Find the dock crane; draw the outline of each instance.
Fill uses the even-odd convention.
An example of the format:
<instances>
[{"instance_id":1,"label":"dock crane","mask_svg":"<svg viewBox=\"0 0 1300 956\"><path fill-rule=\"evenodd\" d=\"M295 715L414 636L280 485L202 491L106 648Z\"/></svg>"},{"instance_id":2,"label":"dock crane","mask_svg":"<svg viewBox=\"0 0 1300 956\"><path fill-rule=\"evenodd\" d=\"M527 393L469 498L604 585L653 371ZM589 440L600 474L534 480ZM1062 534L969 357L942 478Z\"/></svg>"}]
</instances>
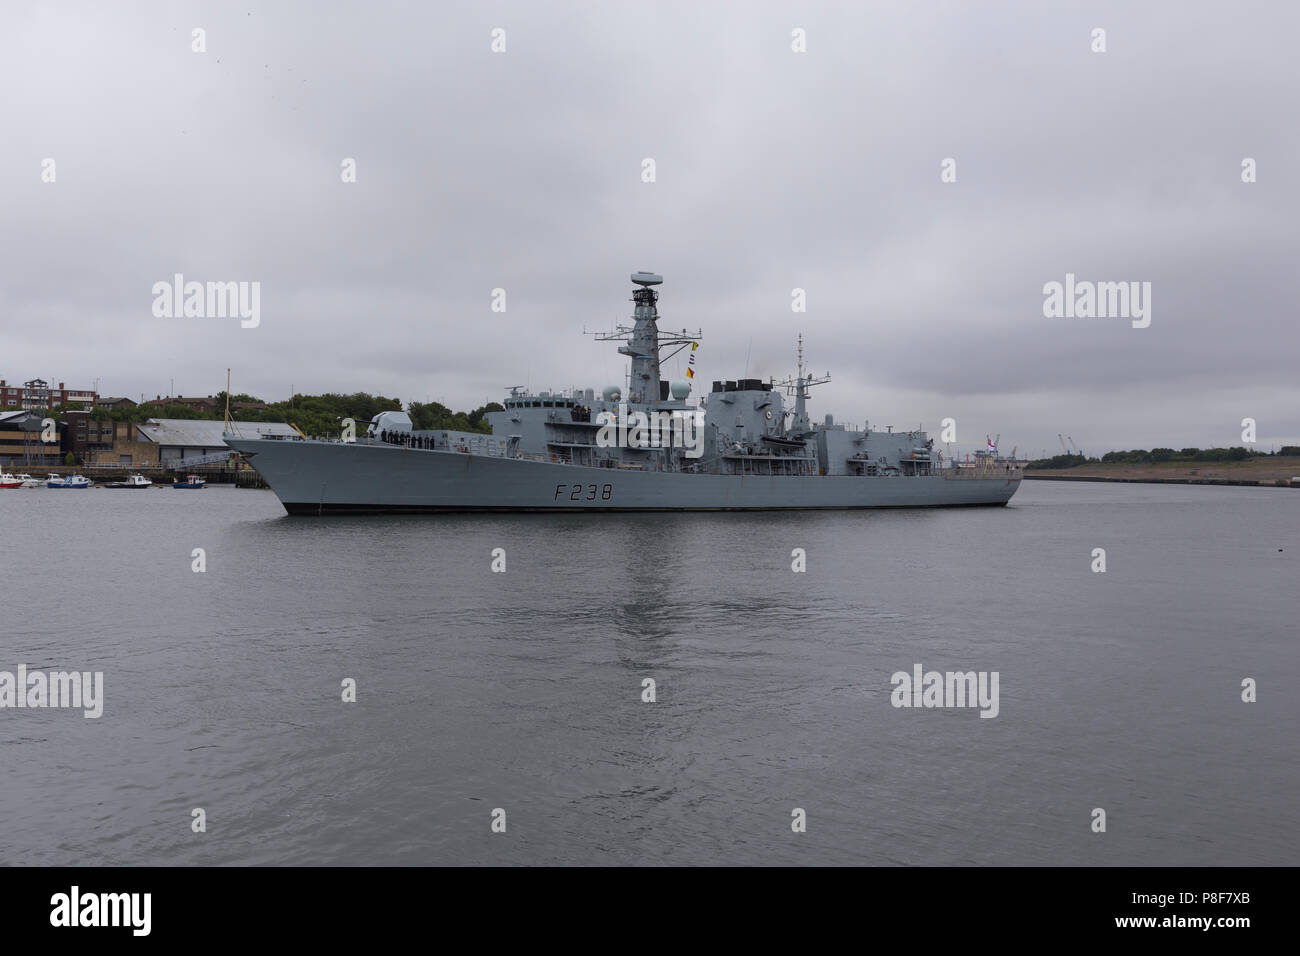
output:
<instances>
[{"instance_id":1,"label":"dock crane","mask_svg":"<svg viewBox=\"0 0 1300 956\"><path fill-rule=\"evenodd\" d=\"M1058 433L1058 439L1060 442L1063 452L1066 456L1070 456L1070 452L1065 443L1064 438L1061 433Z\"/></svg>"},{"instance_id":2,"label":"dock crane","mask_svg":"<svg viewBox=\"0 0 1300 956\"><path fill-rule=\"evenodd\" d=\"M1066 436L1070 444L1073 449L1074 454L1082 457L1082 453L1074 442L1071 436Z\"/></svg>"}]
</instances>

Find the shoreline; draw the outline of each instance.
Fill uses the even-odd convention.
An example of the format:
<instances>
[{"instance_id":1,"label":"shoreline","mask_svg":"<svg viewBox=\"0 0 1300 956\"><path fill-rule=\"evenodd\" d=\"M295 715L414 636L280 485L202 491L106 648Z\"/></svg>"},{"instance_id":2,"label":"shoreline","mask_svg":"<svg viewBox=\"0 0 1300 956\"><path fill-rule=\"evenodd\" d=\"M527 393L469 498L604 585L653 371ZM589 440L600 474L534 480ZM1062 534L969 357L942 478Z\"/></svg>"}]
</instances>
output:
<instances>
[{"instance_id":1,"label":"shoreline","mask_svg":"<svg viewBox=\"0 0 1300 956\"><path fill-rule=\"evenodd\" d=\"M1025 473L1022 477L1026 480L1100 482L1160 484L1213 485L1290 488L1300 489L1300 481L1293 481L1286 479L1242 479L1189 477L1171 478L1068 475L1049 475L1037 473L1033 474Z\"/></svg>"},{"instance_id":2,"label":"shoreline","mask_svg":"<svg viewBox=\"0 0 1300 956\"><path fill-rule=\"evenodd\" d=\"M1175 461L1152 463L1090 462L1063 469L1033 469L1023 472L1024 479L1064 481L1093 481L1133 483L1211 485L1270 487L1300 487L1300 457L1286 456L1282 457L1263 457L1241 461L1223 462L1207 462Z\"/></svg>"}]
</instances>

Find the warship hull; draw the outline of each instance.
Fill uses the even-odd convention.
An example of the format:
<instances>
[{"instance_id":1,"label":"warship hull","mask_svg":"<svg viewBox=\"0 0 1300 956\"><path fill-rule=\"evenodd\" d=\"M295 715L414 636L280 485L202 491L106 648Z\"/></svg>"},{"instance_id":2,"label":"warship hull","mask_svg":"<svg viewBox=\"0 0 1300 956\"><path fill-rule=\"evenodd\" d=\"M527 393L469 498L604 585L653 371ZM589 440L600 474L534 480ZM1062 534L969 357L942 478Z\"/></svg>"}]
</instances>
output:
<instances>
[{"instance_id":1,"label":"warship hull","mask_svg":"<svg viewBox=\"0 0 1300 956\"><path fill-rule=\"evenodd\" d=\"M1006 505L1020 485L1019 471L1003 476L995 473L899 476L701 474L600 467L378 444L304 440L296 441L227 437L227 445L248 457L291 515L471 512L562 512L751 511L911 508Z\"/></svg>"}]
</instances>

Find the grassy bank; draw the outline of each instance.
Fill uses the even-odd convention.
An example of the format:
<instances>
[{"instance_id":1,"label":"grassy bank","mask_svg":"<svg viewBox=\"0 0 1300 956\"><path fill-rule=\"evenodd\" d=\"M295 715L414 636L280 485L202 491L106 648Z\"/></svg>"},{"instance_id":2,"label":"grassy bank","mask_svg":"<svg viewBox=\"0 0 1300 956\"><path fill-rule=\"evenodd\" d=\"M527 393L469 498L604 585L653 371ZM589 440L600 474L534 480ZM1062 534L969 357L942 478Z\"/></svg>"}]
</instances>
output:
<instances>
[{"instance_id":1,"label":"grassy bank","mask_svg":"<svg viewBox=\"0 0 1300 956\"><path fill-rule=\"evenodd\" d=\"M1273 483L1300 476L1300 457L1270 457L1228 462L1167 462L1138 464L1122 463L1090 463L1064 469L1026 469L1025 477L1062 478L1085 478L1142 481L1220 480Z\"/></svg>"}]
</instances>

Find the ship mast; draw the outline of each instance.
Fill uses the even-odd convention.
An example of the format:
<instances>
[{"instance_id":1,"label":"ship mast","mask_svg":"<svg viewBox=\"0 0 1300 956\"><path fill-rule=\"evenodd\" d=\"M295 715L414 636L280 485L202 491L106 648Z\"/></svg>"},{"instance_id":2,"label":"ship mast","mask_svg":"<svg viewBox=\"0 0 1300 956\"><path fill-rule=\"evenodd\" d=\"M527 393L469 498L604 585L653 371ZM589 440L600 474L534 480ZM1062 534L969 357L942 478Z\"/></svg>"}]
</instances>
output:
<instances>
[{"instance_id":1,"label":"ship mast","mask_svg":"<svg viewBox=\"0 0 1300 956\"><path fill-rule=\"evenodd\" d=\"M231 369L227 368L227 388L225 394L225 406L223 430L223 434L230 434L239 435L236 425L230 414Z\"/></svg>"},{"instance_id":2,"label":"ship mast","mask_svg":"<svg viewBox=\"0 0 1300 956\"><path fill-rule=\"evenodd\" d=\"M795 404L790 433L795 436L802 436L811 432L811 426L806 411L806 400L810 397L809 390L813 386L828 383L831 379L829 372L820 377L815 377L811 374L805 374L801 332L798 337L797 352L797 375L795 379L788 379L776 384L787 389L787 394L795 396Z\"/></svg>"},{"instance_id":3,"label":"ship mast","mask_svg":"<svg viewBox=\"0 0 1300 956\"><path fill-rule=\"evenodd\" d=\"M702 338L699 330L692 334L684 329L679 333L662 333L657 328L658 315L657 310L658 293L653 287L662 283L662 276L647 272L638 272L631 275L631 281L639 287L633 291L634 313L634 325L630 327L620 325L613 332L593 334L596 341L622 341L619 352L632 358L626 400L632 404L658 403L661 393L660 348L673 345L683 347Z\"/></svg>"}]
</instances>

